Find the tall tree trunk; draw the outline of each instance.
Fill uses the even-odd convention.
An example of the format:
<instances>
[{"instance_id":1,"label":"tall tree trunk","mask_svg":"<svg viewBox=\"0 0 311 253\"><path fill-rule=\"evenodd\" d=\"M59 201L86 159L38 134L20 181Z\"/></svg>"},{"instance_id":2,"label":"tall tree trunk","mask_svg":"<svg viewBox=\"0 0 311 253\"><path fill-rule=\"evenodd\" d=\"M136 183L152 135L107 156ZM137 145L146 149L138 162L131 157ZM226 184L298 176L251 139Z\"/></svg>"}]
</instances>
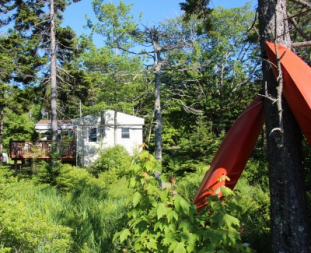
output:
<instances>
[{"instance_id":1,"label":"tall tree trunk","mask_svg":"<svg viewBox=\"0 0 311 253\"><path fill-rule=\"evenodd\" d=\"M286 101L282 95L282 80L277 81L267 60L267 55L265 51L265 40L278 43L287 47L291 45L286 14L286 0L258 0L261 49L263 60L262 65L264 80L267 95L277 99L275 104L268 98L265 99L266 126L267 134L268 152L271 205L271 225L272 243L271 252L311 252L310 245L310 230L308 222L306 199L306 192L304 186L302 147L302 137L301 132L294 118Z\"/></svg>"},{"instance_id":2,"label":"tall tree trunk","mask_svg":"<svg viewBox=\"0 0 311 253\"><path fill-rule=\"evenodd\" d=\"M161 76L160 72L161 70L161 63L157 61L155 68L155 99L154 108L155 128L155 156L157 160L157 161L161 162L162 160L162 120L161 105L160 96Z\"/></svg>"},{"instance_id":3,"label":"tall tree trunk","mask_svg":"<svg viewBox=\"0 0 311 253\"><path fill-rule=\"evenodd\" d=\"M118 129L117 122L117 110L114 110L114 146L118 145L117 144L117 138L118 140L117 136L118 138L117 133L117 127Z\"/></svg>"},{"instance_id":4,"label":"tall tree trunk","mask_svg":"<svg viewBox=\"0 0 311 253\"><path fill-rule=\"evenodd\" d=\"M51 54L51 78L50 76L51 82L51 110L52 118L51 116L52 132L52 153L54 154L57 152L58 148L58 138L57 140L58 135L57 114L57 83L56 78L57 80L56 59L56 48L55 27L55 16L54 12L55 8L54 4L54 0L50 0L50 20L51 24L50 31L50 38L51 42L50 46Z\"/></svg>"}]
</instances>

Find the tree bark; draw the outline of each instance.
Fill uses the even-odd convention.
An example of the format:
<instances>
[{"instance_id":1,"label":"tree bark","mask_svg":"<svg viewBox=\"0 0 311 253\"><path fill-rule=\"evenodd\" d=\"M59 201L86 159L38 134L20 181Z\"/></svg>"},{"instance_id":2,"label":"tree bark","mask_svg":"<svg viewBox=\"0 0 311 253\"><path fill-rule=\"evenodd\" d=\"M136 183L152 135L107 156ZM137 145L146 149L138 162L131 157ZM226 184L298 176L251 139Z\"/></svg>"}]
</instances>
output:
<instances>
[{"instance_id":1,"label":"tree bark","mask_svg":"<svg viewBox=\"0 0 311 253\"><path fill-rule=\"evenodd\" d=\"M156 159L160 162L162 161L162 115L161 111L160 94L160 88L161 80L159 71L156 70L155 77L155 101L154 108L155 128L155 155Z\"/></svg>"},{"instance_id":2,"label":"tree bark","mask_svg":"<svg viewBox=\"0 0 311 253\"><path fill-rule=\"evenodd\" d=\"M264 44L266 40L290 47L291 45L286 14L286 0L258 0L261 50L263 59L262 66L265 87L268 89L265 92L270 98L265 98L266 129L267 133L269 172L271 207L271 229L272 239L271 252L300 252L311 252L310 245L310 232L306 201L306 193L304 185L302 146L302 136L298 125L284 97L278 97L278 92L282 87L282 80L277 81L268 62ZM279 100L275 103L271 102L271 97Z\"/></svg>"},{"instance_id":3,"label":"tree bark","mask_svg":"<svg viewBox=\"0 0 311 253\"><path fill-rule=\"evenodd\" d=\"M51 83L51 114L52 136L52 153L54 154L57 152L58 148L58 134L57 113L57 80L56 51L56 47L55 26L55 16L54 12L55 8L54 4L54 0L50 0L50 21L51 25L50 30L50 38L51 42L50 46L51 54L51 77L50 75Z\"/></svg>"},{"instance_id":4,"label":"tree bark","mask_svg":"<svg viewBox=\"0 0 311 253\"><path fill-rule=\"evenodd\" d=\"M114 110L114 145L115 147L118 143L117 142L118 137L117 132L118 127L117 114L117 110Z\"/></svg>"},{"instance_id":5,"label":"tree bark","mask_svg":"<svg viewBox=\"0 0 311 253\"><path fill-rule=\"evenodd\" d=\"M155 59L154 72L155 70L155 98L154 107L155 129L155 157L160 163L162 160L162 120L161 103L160 99L161 85L161 69L162 63L160 53L160 47L158 42L156 38L157 38L156 34L155 34L153 42L155 55L154 57ZM156 29L153 33L157 33Z\"/></svg>"}]
</instances>

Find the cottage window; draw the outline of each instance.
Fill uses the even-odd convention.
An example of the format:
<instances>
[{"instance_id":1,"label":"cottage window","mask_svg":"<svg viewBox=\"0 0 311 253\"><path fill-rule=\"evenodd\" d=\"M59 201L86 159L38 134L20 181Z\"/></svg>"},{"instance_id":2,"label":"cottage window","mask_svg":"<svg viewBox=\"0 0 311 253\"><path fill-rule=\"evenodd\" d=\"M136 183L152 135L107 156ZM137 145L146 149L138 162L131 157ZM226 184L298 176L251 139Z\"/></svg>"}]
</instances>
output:
<instances>
[{"instance_id":1,"label":"cottage window","mask_svg":"<svg viewBox=\"0 0 311 253\"><path fill-rule=\"evenodd\" d=\"M122 128L122 139L129 139L130 137L130 129L128 128Z\"/></svg>"},{"instance_id":2,"label":"cottage window","mask_svg":"<svg viewBox=\"0 0 311 253\"><path fill-rule=\"evenodd\" d=\"M97 142L97 128L90 128L88 134L88 141L91 142Z\"/></svg>"}]
</instances>

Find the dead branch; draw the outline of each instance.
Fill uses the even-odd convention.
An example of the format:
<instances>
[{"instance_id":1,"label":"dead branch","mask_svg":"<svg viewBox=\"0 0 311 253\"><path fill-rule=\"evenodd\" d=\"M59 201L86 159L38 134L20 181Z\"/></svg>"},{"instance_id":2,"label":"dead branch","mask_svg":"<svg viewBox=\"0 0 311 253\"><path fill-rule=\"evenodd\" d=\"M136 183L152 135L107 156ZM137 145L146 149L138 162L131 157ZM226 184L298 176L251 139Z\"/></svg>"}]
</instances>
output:
<instances>
[{"instance_id":1,"label":"dead branch","mask_svg":"<svg viewBox=\"0 0 311 253\"><path fill-rule=\"evenodd\" d=\"M299 17L311 11L311 9L306 9L296 14L290 16L288 15L287 19L291 19L294 18Z\"/></svg>"},{"instance_id":2,"label":"dead branch","mask_svg":"<svg viewBox=\"0 0 311 253\"><path fill-rule=\"evenodd\" d=\"M311 41L306 41L304 42L296 42L291 44L292 49L293 48L297 48L310 47L311 45Z\"/></svg>"},{"instance_id":3,"label":"dead branch","mask_svg":"<svg viewBox=\"0 0 311 253\"><path fill-rule=\"evenodd\" d=\"M301 30L295 18L293 17L289 19L289 21L292 25L293 23L293 25L301 36L305 39L308 40L310 40L309 36L307 34L306 35L302 29ZM287 16L289 16L289 13L287 13Z\"/></svg>"}]
</instances>

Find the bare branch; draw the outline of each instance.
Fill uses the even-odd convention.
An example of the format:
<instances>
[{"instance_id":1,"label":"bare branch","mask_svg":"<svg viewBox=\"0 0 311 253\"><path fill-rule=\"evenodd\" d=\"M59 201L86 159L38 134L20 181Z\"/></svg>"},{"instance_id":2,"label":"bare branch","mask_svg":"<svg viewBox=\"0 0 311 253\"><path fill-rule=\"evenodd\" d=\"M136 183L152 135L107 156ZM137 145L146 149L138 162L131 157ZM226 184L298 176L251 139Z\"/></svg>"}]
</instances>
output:
<instances>
[{"instance_id":1,"label":"bare branch","mask_svg":"<svg viewBox=\"0 0 311 253\"><path fill-rule=\"evenodd\" d=\"M290 16L288 15L287 19L290 19L301 16L311 11L311 9L306 9L296 14Z\"/></svg>"},{"instance_id":2,"label":"bare branch","mask_svg":"<svg viewBox=\"0 0 311 253\"><path fill-rule=\"evenodd\" d=\"M291 46L292 48L296 48L309 47L311 46L311 41L306 41L304 42L300 42L292 43Z\"/></svg>"},{"instance_id":3,"label":"bare branch","mask_svg":"<svg viewBox=\"0 0 311 253\"><path fill-rule=\"evenodd\" d=\"M289 19L289 22L292 23L301 36L307 40L310 40L309 36L307 34L306 35L302 29L301 30L295 18L293 17ZM289 16L289 13L286 14Z\"/></svg>"}]
</instances>

